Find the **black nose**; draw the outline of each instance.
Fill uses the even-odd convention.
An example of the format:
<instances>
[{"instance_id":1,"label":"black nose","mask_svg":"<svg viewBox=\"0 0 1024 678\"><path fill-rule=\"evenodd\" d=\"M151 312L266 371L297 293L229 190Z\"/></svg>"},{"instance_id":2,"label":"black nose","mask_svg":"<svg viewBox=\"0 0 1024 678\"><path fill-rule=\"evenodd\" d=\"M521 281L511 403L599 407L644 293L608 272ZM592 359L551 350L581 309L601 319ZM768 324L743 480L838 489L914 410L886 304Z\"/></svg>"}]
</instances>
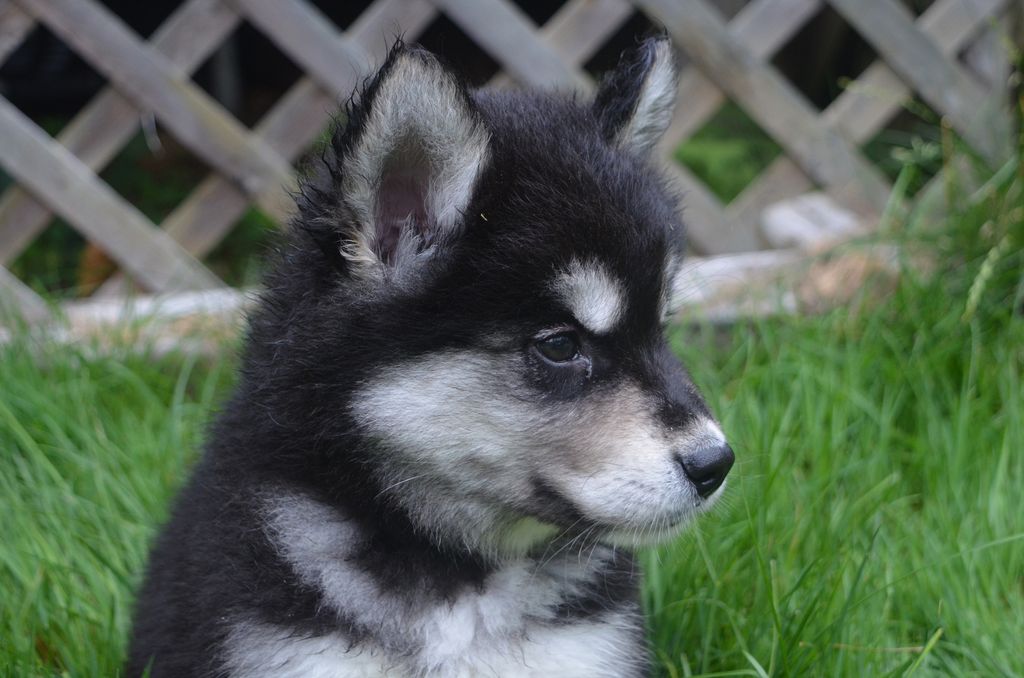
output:
<instances>
[{"instance_id":1,"label":"black nose","mask_svg":"<svg viewBox=\"0 0 1024 678\"><path fill-rule=\"evenodd\" d=\"M720 445L704 447L678 456L679 461L686 475L694 485L702 498L706 498L722 485L735 460L734 453L728 445L724 443Z\"/></svg>"}]
</instances>

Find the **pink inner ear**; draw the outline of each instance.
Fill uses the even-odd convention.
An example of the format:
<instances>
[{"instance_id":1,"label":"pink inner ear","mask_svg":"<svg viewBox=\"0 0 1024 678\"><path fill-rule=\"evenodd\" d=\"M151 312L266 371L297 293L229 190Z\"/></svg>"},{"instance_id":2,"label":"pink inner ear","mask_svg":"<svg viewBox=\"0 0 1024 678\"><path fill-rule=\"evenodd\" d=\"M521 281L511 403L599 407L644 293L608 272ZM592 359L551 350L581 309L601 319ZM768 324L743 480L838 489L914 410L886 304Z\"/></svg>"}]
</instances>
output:
<instances>
[{"instance_id":1,"label":"pink inner ear","mask_svg":"<svg viewBox=\"0 0 1024 678\"><path fill-rule=\"evenodd\" d=\"M393 264L404 229L413 229L407 237L415 236L419 239L415 249L421 250L430 244L431 235L426 208L426 193L429 182L429 170L426 162L414 162L397 167L398 163L393 161L383 174L379 188L376 220L375 249L382 262Z\"/></svg>"}]
</instances>

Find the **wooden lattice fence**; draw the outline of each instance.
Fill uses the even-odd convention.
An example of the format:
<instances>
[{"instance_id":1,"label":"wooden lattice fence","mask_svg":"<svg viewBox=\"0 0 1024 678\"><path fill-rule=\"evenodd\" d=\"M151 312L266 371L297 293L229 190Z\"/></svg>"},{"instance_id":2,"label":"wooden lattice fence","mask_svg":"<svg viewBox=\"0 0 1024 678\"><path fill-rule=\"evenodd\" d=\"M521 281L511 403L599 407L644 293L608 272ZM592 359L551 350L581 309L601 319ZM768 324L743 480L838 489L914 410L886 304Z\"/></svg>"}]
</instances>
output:
<instances>
[{"instance_id":1,"label":"wooden lattice fence","mask_svg":"<svg viewBox=\"0 0 1024 678\"><path fill-rule=\"evenodd\" d=\"M223 284L199 260L220 242L252 203L281 223L286 217L294 184L293 163L319 136L337 105L384 55L387 36L401 32L412 41L443 13L503 68L493 85L519 84L591 92L595 84L582 66L639 10L670 33L687 65L680 81L676 116L660 149L684 193L693 248L703 254L749 252L766 248L758 223L765 206L819 187L852 211L869 219L885 210L891 186L858 150L916 94L983 158L996 165L1007 151L1009 130L999 110L1006 84L1000 57L988 71L970 68L961 56L975 49L998 55L1005 36L1004 17L1016 0L937 0L918 18L897 0L826 0L865 39L881 57L823 111L819 111L774 67L770 59L826 4L825 0L751 0L728 22L709 0L569 0L542 26L537 26L509 0L377 0L344 33L304 0L186 0L146 43L95 0L0 0L0 64L38 24L48 28L106 78L109 84L53 139L7 100L0 97L0 167L17 182L0 197L0 293L30 317L46 316L44 302L5 269L58 215L104 251L140 286L155 292L218 288ZM253 128L246 128L191 80L191 75L244 20L262 32L306 73ZM97 175L150 117L214 171L157 226L107 186ZM690 171L670 159L674 149L707 122L728 99L739 105L785 152L727 206Z\"/></svg>"}]
</instances>

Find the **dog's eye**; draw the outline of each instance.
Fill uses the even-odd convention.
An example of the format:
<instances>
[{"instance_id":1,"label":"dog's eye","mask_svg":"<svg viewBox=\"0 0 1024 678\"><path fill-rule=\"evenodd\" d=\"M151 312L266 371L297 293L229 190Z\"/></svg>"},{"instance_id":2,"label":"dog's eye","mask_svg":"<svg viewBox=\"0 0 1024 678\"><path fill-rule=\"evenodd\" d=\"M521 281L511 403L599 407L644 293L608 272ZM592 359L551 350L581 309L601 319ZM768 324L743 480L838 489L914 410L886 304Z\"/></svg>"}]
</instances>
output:
<instances>
[{"instance_id":1,"label":"dog's eye","mask_svg":"<svg viewBox=\"0 0 1024 678\"><path fill-rule=\"evenodd\" d=\"M564 332L537 340L535 344L537 349L544 358L556 363L567 362L576 358L579 354L579 342L576 334L569 332Z\"/></svg>"}]
</instances>

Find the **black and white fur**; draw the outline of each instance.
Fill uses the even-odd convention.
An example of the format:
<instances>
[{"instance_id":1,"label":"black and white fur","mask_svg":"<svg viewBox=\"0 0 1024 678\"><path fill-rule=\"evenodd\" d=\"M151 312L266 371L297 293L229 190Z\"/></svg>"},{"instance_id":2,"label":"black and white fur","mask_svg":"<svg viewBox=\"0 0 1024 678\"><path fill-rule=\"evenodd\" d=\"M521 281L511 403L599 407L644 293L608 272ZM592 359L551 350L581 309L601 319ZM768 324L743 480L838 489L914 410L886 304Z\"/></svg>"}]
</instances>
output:
<instances>
[{"instance_id":1,"label":"black and white fur","mask_svg":"<svg viewBox=\"0 0 1024 678\"><path fill-rule=\"evenodd\" d=\"M181 676L641 676L649 669L632 547L667 539L714 501L732 458L721 432L662 336L683 247L683 231L672 194L646 157L670 120L677 75L668 41L652 38L627 55L589 103L548 93L471 91L430 53L400 44L347 110L347 120L300 196L299 211L252 319L238 388L214 427L208 445L155 547L137 607L126 675ZM693 472L710 459L718 465L713 483Z\"/></svg>"}]
</instances>

